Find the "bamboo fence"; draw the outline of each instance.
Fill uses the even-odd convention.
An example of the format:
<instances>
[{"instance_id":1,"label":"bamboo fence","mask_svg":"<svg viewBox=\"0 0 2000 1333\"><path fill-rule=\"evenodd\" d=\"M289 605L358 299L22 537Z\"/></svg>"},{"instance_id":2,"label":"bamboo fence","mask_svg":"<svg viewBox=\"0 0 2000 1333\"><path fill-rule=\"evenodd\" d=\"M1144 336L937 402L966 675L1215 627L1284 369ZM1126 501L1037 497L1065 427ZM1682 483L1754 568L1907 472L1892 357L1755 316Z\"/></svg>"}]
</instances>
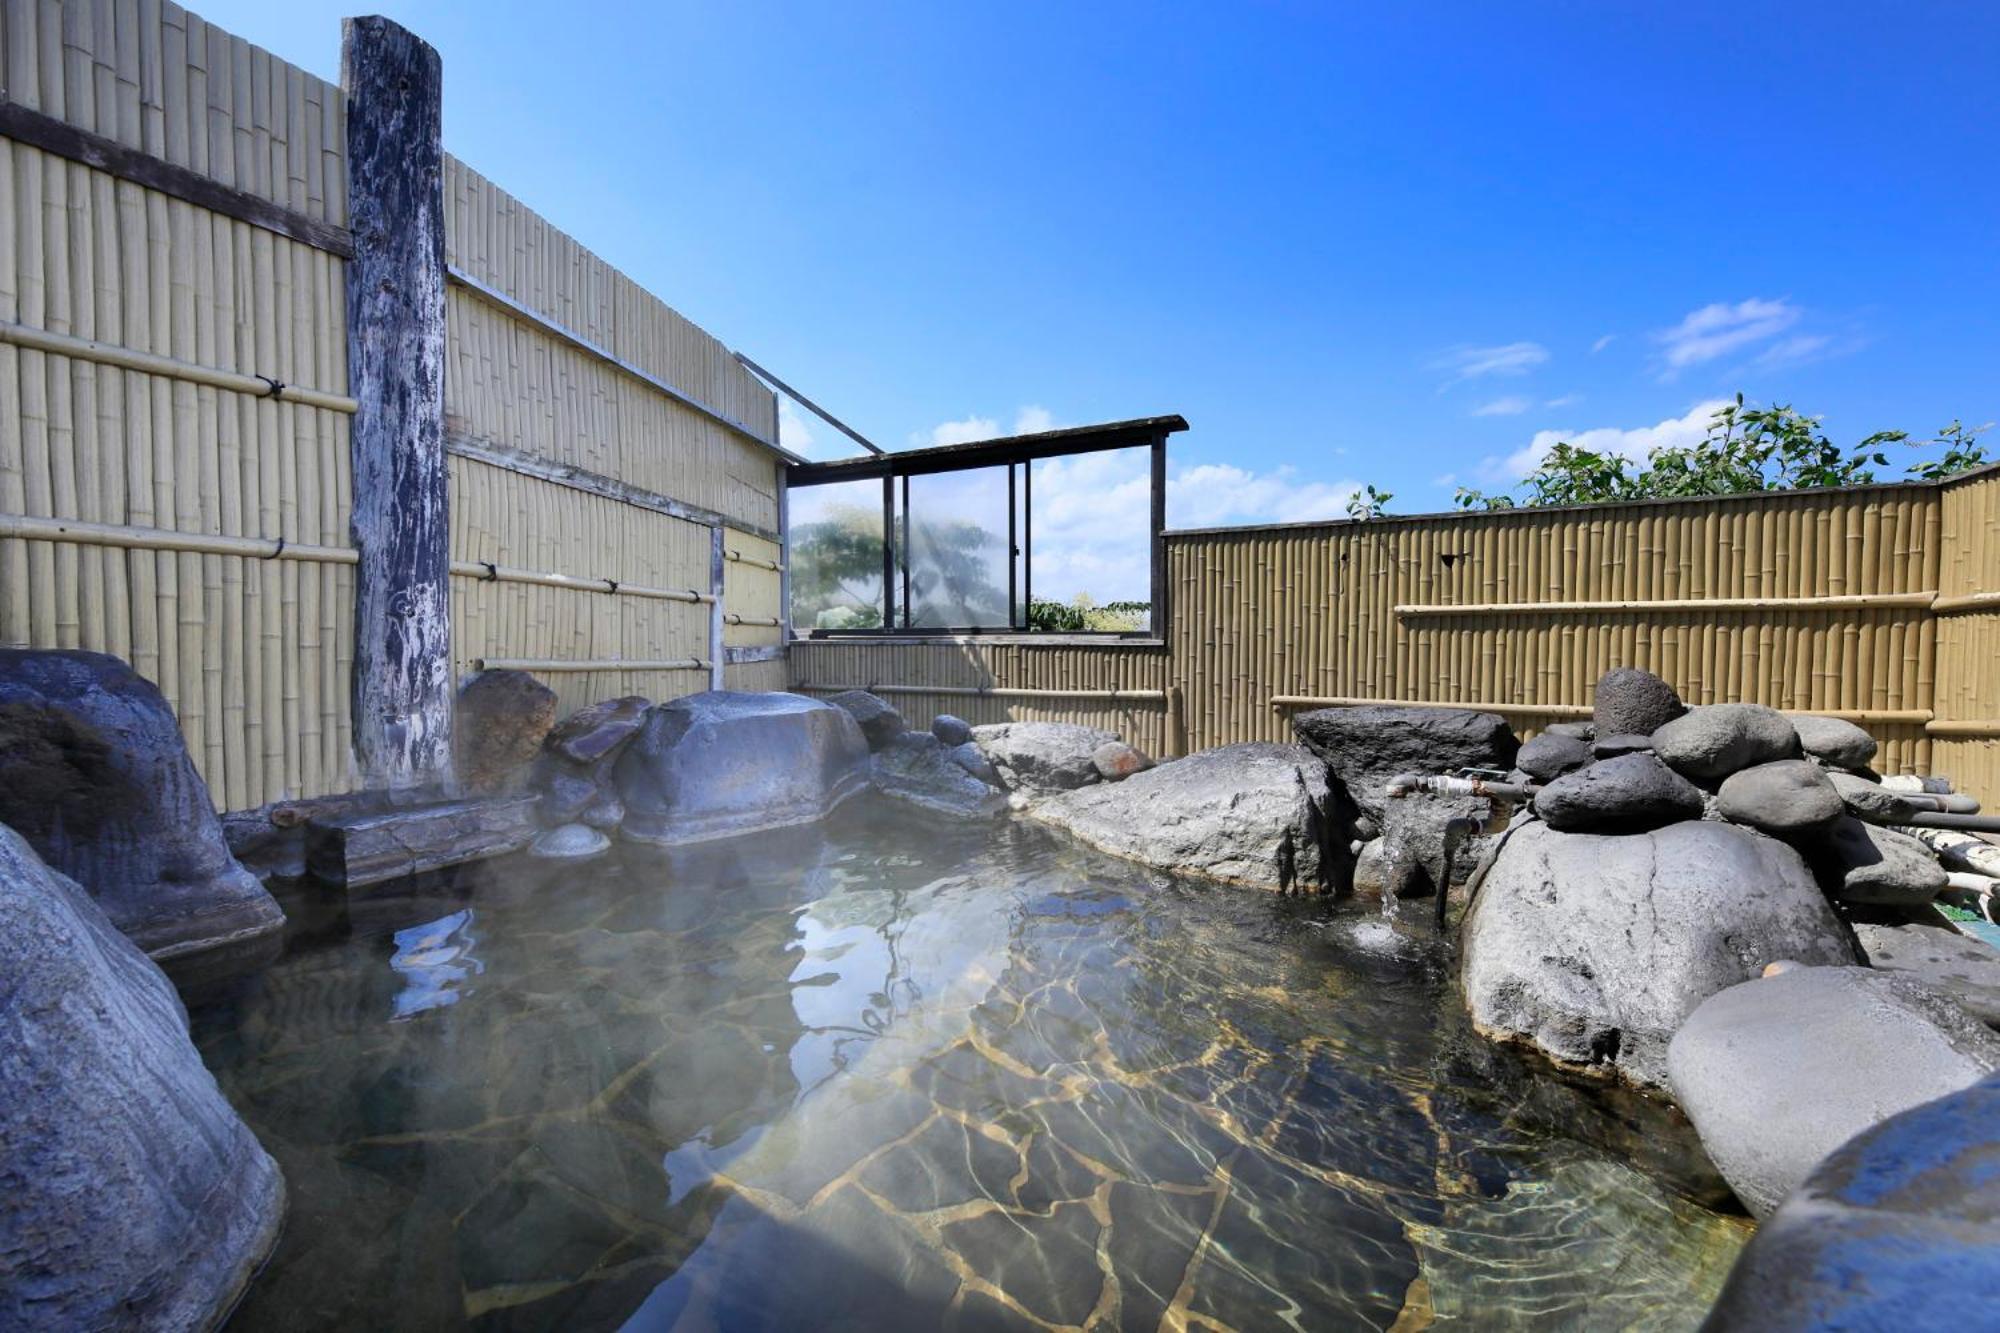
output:
<instances>
[{"instance_id":1,"label":"bamboo fence","mask_svg":"<svg viewBox=\"0 0 2000 1333\"><path fill-rule=\"evenodd\" d=\"M1943 540L1937 616L1938 679L1934 706L1939 719L1931 724L1934 769L1951 776L1963 787L2000 803L2000 597L2000 474L1990 472L1943 486L1940 499Z\"/></svg>"},{"instance_id":2,"label":"bamboo fence","mask_svg":"<svg viewBox=\"0 0 2000 1333\"><path fill-rule=\"evenodd\" d=\"M311 222L305 239L18 139L0 138L0 644L113 652L163 688L216 801L228 809L352 789L353 568L345 268L339 247L313 237L346 235L346 131L342 91L167 2L0 0L0 75L6 101ZM519 465L451 459L454 661L539 660L567 705L634 691L662 698L708 687L712 631L743 647L776 642L777 573L748 566L713 608L713 531L751 558L772 557L778 486L775 398L709 336L477 174L448 158L448 414L459 436L520 454ZM729 682L751 689L783 685L783 661L729 667Z\"/></svg>"}]
</instances>

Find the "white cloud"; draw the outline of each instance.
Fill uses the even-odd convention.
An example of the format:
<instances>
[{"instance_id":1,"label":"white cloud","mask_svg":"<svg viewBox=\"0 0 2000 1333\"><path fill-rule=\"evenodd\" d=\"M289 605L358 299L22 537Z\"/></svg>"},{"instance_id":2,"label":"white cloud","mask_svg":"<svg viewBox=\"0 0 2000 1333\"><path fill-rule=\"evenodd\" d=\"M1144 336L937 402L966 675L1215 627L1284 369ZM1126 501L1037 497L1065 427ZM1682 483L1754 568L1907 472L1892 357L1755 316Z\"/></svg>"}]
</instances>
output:
<instances>
[{"instance_id":1,"label":"white cloud","mask_svg":"<svg viewBox=\"0 0 2000 1333\"><path fill-rule=\"evenodd\" d=\"M1431 369L1452 371L1450 383L1490 376L1514 376L1524 374L1549 360L1549 352L1541 344L1530 341L1520 341L1509 344L1483 347L1465 346L1456 347L1431 363Z\"/></svg>"},{"instance_id":2,"label":"white cloud","mask_svg":"<svg viewBox=\"0 0 2000 1333\"><path fill-rule=\"evenodd\" d=\"M1041 433L1060 428L1053 415L1047 408L1036 405L1024 405L1018 409L1014 423L1012 433L1018 435Z\"/></svg>"},{"instance_id":3,"label":"white cloud","mask_svg":"<svg viewBox=\"0 0 2000 1333\"><path fill-rule=\"evenodd\" d=\"M930 447L969 443L995 438L1001 435L997 420L973 415L963 419L943 422L933 426L928 433L916 432L909 436L911 447Z\"/></svg>"},{"instance_id":4,"label":"white cloud","mask_svg":"<svg viewBox=\"0 0 2000 1333\"><path fill-rule=\"evenodd\" d=\"M1486 458L1481 465L1481 476L1490 484L1504 484L1519 480L1533 470L1557 443L1565 441L1580 449L1617 455L1642 462L1653 449L1663 447L1682 447L1693 444L1705 436L1711 416L1727 403L1719 399L1697 403L1681 417L1667 419L1654 425L1635 428L1600 427L1582 431L1560 430L1538 430L1526 445L1507 456Z\"/></svg>"},{"instance_id":5,"label":"white cloud","mask_svg":"<svg viewBox=\"0 0 2000 1333\"><path fill-rule=\"evenodd\" d=\"M1519 415L1527 411L1533 405L1529 399L1519 396L1506 396L1472 408L1471 415L1478 417Z\"/></svg>"},{"instance_id":6,"label":"white cloud","mask_svg":"<svg viewBox=\"0 0 2000 1333\"><path fill-rule=\"evenodd\" d=\"M1547 400L1543 404L1544 408L1554 409L1572 405L1582 401L1582 395L1577 393L1571 393Z\"/></svg>"},{"instance_id":7,"label":"white cloud","mask_svg":"<svg viewBox=\"0 0 2000 1333\"><path fill-rule=\"evenodd\" d=\"M1606 334L1596 339L1593 343L1590 350L1592 355L1600 353L1617 338L1617 334Z\"/></svg>"},{"instance_id":8,"label":"white cloud","mask_svg":"<svg viewBox=\"0 0 2000 1333\"><path fill-rule=\"evenodd\" d=\"M780 396L779 400L778 421L778 440L781 447L801 455L806 455L815 444L815 437L789 397Z\"/></svg>"},{"instance_id":9,"label":"white cloud","mask_svg":"<svg viewBox=\"0 0 2000 1333\"><path fill-rule=\"evenodd\" d=\"M1666 371L1669 376L1686 367L1705 363L1776 337L1797 324L1803 312L1789 301L1752 298L1735 303L1713 303L1688 313L1678 325L1654 334L1654 340L1662 346Z\"/></svg>"},{"instance_id":10,"label":"white cloud","mask_svg":"<svg viewBox=\"0 0 2000 1333\"><path fill-rule=\"evenodd\" d=\"M1757 357L1756 363L1759 367L1768 368L1797 365L1820 358L1834 350L1835 339L1830 335L1800 334L1785 338L1770 346Z\"/></svg>"}]
</instances>

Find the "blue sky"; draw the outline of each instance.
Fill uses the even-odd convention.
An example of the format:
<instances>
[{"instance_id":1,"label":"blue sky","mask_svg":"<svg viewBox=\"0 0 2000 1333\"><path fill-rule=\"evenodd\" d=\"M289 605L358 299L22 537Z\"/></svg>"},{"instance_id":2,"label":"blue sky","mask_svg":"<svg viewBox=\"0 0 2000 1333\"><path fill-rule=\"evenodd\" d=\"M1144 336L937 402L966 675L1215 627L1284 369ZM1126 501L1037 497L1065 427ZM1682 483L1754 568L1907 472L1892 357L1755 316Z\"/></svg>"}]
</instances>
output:
<instances>
[{"instance_id":1,"label":"blue sky","mask_svg":"<svg viewBox=\"0 0 2000 1333\"><path fill-rule=\"evenodd\" d=\"M444 53L447 145L714 333L888 446L1179 410L1195 427L1173 444L1175 525L1323 516L1359 481L1392 490L1397 513L1448 508L1453 483L1502 484L1554 437L1631 449L1698 431L1704 403L1736 392L1824 414L1835 439L2000 417L2000 259L1992 70L2000 65L2000 10L1978 5L806 5L388 3L384 7ZM301 65L337 77L339 3L228 2L198 11ZM808 423L814 455L846 453L830 429Z\"/></svg>"}]
</instances>

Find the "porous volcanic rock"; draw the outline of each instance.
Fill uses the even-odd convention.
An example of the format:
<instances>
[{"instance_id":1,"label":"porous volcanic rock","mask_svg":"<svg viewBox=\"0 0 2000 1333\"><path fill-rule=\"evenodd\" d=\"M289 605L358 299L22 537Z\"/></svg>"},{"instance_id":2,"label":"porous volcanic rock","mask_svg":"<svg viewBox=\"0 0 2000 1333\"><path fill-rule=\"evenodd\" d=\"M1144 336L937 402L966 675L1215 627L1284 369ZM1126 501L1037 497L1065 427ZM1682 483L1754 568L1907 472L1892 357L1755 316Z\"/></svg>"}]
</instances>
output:
<instances>
[{"instance_id":1,"label":"porous volcanic rock","mask_svg":"<svg viewBox=\"0 0 2000 1333\"><path fill-rule=\"evenodd\" d=\"M1864 769L1873 761L1878 749L1876 740L1863 728L1845 719L1801 714L1790 719L1806 754L1836 768L1847 769Z\"/></svg>"},{"instance_id":2,"label":"porous volcanic rock","mask_svg":"<svg viewBox=\"0 0 2000 1333\"><path fill-rule=\"evenodd\" d=\"M1100 746L1092 752L1092 761L1100 776L1106 781L1118 781L1156 766L1151 758L1136 748L1122 741L1113 741Z\"/></svg>"},{"instance_id":3,"label":"porous volcanic rock","mask_svg":"<svg viewBox=\"0 0 2000 1333\"><path fill-rule=\"evenodd\" d=\"M1594 756L1592 746L1588 741L1552 730L1543 732L1523 744L1516 757L1517 768L1536 781L1547 782L1573 770L1590 764Z\"/></svg>"},{"instance_id":4,"label":"porous volcanic rock","mask_svg":"<svg viewBox=\"0 0 2000 1333\"><path fill-rule=\"evenodd\" d=\"M1042 800L1031 807L1032 815L1112 854L1168 870L1295 893L1319 892L1330 884L1335 858L1329 787L1323 766L1299 746L1260 742L1224 746L1165 763L1117 783L1088 786Z\"/></svg>"},{"instance_id":5,"label":"porous volcanic rock","mask_svg":"<svg viewBox=\"0 0 2000 1333\"><path fill-rule=\"evenodd\" d=\"M825 702L848 712L855 718L871 750L879 750L907 730L906 723L899 711L881 697L864 690L849 690L829 696Z\"/></svg>"},{"instance_id":6,"label":"porous volcanic rock","mask_svg":"<svg viewBox=\"0 0 2000 1333\"><path fill-rule=\"evenodd\" d=\"M1838 1329L1967 1329L2000 1327L2000 1171L2000 1077L1988 1077L1964 1089L1906 1109L1850 1139L1819 1163L1749 1240L1703 1328L1713 1333L1804 1333Z\"/></svg>"},{"instance_id":7,"label":"porous volcanic rock","mask_svg":"<svg viewBox=\"0 0 2000 1333\"><path fill-rule=\"evenodd\" d=\"M932 732L908 731L887 743L872 756L871 769L875 785L882 793L934 811L971 818L993 818L1007 811L1006 797L995 787L974 776L954 760L952 753Z\"/></svg>"},{"instance_id":8,"label":"porous volcanic rock","mask_svg":"<svg viewBox=\"0 0 2000 1333\"><path fill-rule=\"evenodd\" d=\"M1596 736L1648 735L1682 715L1687 708L1674 688L1658 675L1638 668L1624 667L1606 672L1596 683L1593 696L1593 720Z\"/></svg>"},{"instance_id":9,"label":"porous volcanic rock","mask_svg":"<svg viewBox=\"0 0 2000 1333\"><path fill-rule=\"evenodd\" d=\"M1840 902L1868 905L1919 906L1931 901L1947 884L1946 874L1927 846L1905 833L1842 816L1808 849L1827 894Z\"/></svg>"},{"instance_id":10,"label":"porous volcanic rock","mask_svg":"<svg viewBox=\"0 0 2000 1333\"><path fill-rule=\"evenodd\" d=\"M1602 760L1550 782L1534 797L1533 809L1551 827L1559 830L1604 833L1635 833L1702 816L1703 793L1649 753L1635 753Z\"/></svg>"},{"instance_id":11,"label":"porous volcanic rock","mask_svg":"<svg viewBox=\"0 0 2000 1333\"><path fill-rule=\"evenodd\" d=\"M1463 924L1463 989L1475 1024L1490 1035L1524 1039L1563 1063L1615 1072L1645 1087L1665 1084L1667 1042L1689 1012L1710 995L1757 975L1766 962L1787 958L1813 963L1852 963L1853 947L1796 851L1751 830L1717 822L1689 821L1630 836L1565 833L1542 823L1529 823L1508 833Z\"/></svg>"},{"instance_id":12,"label":"porous volcanic rock","mask_svg":"<svg viewBox=\"0 0 2000 1333\"><path fill-rule=\"evenodd\" d=\"M1728 703L1695 707L1652 733L1654 752L1675 770L1698 782L1713 784L1744 768L1800 756L1801 748L1798 734L1789 719L1774 709L1754 704Z\"/></svg>"},{"instance_id":13,"label":"porous volcanic rock","mask_svg":"<svg viewBox=\"0 0 2000 1333\"><path fill-rule=\"evenodd\" d=\"M987 725L974 728L974 743L995 767L1008 789L1033 795L1074 789L1101 781L1093 756L1099 747L1119 739L1114 733L1095 728L1063 722L1030 721Z\"/></svg>"},{"instance_id":14,"label":"porous volcanic rock","mask_svg":"<svg viewBox=\"0 0 2000 1333\"><path fill-rule=\"evenodd\" d=\"M642 730L620 751L615 767L618 794L627 811L622 833L645 843L676 844L749 833L817 820L868 784L868 745L850 712L797 694L711 691L678 698L650 709Z\"/></svg>"},{"instance_id":15,"label":"porous volcanic rock","mask_svg":"<svg viewBox=\"0 0 2000 1333\"><path fill-rule=\"evenodd\" d=\"M1839 793L1819 766L1804 760L1784 760L1740 770L1724 780L1716 793L1716 808L1724 818L1789 840L1823 832L1846 811Z\"/></svg>"},{"instance_id":16,"label":"porous volcanic rock","mask_svg":"<svg viewBox=\"0 0 2000 1333\"><path fill-rule=\"evenodd\" d=\"M208 790L190 759L172 709L157 687L112 655L66 650L0 649L0 821L16 829L48 865L84 886L114 924L156 959L245 942L281 928L285 916L258 879L232 856Z\"/></svg>"},{"instance_id":17,"label":"porous volcanic rock","mask_svg":"<svg viewBox=\"0 0 2000 1333\"><path fill-rule=\"evenodd\" d=\"M1383 788L1389 779L1403 773L1450 774L1467 767L1506 772L1514 767L1520 744L1508 724L1498 714L1460 709L1402 706L1361 706L1317 710L1296 715L1292 726L1299 740L1328 766L1337 790L1359 813L1379 822L1386 806Z\"/></svg>"},{"instance_id":18,"label":"porous volcanic rock","mask_svg":"<svg viewBox=\"0 0 2000 1333\"><path fill-rule=\"evenodd\" d=\"M222 1322L277 1240L285 1208L285 1184L275 1164L227 1103L187 1035L187 1017L173 986L76 883L43 864L22 837L0 825L0 1186L0 1328L205 1330Z\"/></svg>"},{"instance_id":19,"label":"porous volcanic rock","mask_svg":"<svg viewBox=\"0 0 2000 1333\"><path fill-rule=\"evenodd\" d=\"M931 733L943 744L949 747L956 747L971 742L974 731L968 722L954 715L941 713L934 717L930 726Z\"/></svg>"},{"instance_id":20,"label":"porous volcanic rock","mask_svg":"<svg viewBox=\"0 0 2000 1333\"><path fill-rule=\"evenodd\" d=\"M1753 1214L1766 1216L1834 1149L1854 1135L1908 1108L1967 1086L2000 1068L2000 1038L1943 993L1904 975L1856 966L1803 966L1727 988L1697 1006L1674 1037L1667 1057L1673 1093L1698 1132L1709 1156Z\"/></svg>"},{"instance_id":21,"label":"porous volcanic rock","mask_svg":"<svg viewBox=\"0 0 2000 1333\"><path fill-rule=\"evenodd\" d=\"M527 672L516 670L488 670L471 675L459 688L455 702L453 725L456 776L467 792L489 794L505 790L536 757L555 722L558 699L555 692Z\"/></svg>"}]
</instances>

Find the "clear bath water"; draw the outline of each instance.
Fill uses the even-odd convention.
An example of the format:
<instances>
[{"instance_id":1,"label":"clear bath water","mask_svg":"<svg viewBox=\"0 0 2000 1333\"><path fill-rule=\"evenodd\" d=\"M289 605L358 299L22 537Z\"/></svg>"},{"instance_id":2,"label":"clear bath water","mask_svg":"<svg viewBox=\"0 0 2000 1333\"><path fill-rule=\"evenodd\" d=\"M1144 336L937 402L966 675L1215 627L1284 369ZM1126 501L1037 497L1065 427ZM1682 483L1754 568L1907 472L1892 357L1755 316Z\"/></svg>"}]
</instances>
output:
<instances>
[{"instance_id":1,"label":"clear bath water","mask_svg":"<svg viewBox=\"0 0 2000 1333\"><path fill-rule=\"evenodd\" d=\"M1092 853L1031 824L968 827L866 798L818 827L670 852L629 849L581 866L508 860L351 902L319 890L294 896L285 955L253 975L188 991L196 1041L227 1094L283 1168L291 1195L286 1233L231 1328L497 1329L1692 1328L1701 1319L1748 1228L1689 1199L1704 1188L1688 1130L1659 1105L1567 1085L1469 1034L1422 904L1389 923L1371 905L1331 906L1171 878Z\"/></svg>"}]
</instances>

